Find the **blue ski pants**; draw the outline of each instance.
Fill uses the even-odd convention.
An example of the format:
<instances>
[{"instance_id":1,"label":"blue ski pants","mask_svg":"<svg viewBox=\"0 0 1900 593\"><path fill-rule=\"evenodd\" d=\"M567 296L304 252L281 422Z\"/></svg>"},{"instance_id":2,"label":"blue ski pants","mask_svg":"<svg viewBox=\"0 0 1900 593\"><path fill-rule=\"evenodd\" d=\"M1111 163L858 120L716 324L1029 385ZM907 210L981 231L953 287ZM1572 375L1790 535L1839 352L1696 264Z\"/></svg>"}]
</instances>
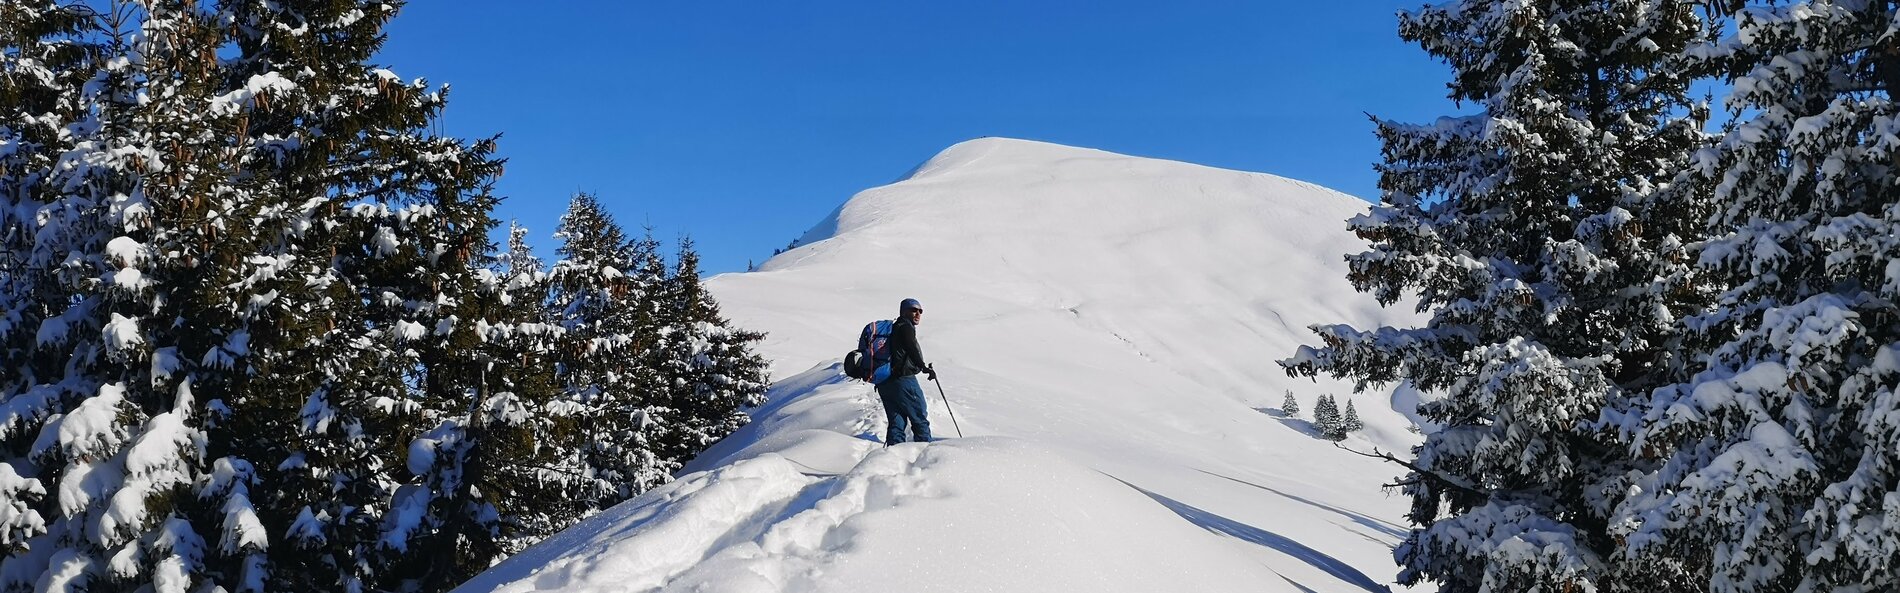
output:
<instances>
[{"instance_id":1,"label":"blue ski pants","mask_svg":"<svg viewBox=\"0 0 1900 593\"><path fill-rule=\"evenodd\" d=\"M887 419L888 427L885 443L891 445L904 442L907 424L914 441L927 442L931 440L931 435L924 393L915 375L892 378L876 386Z\"/></svg>"}]
</instances>

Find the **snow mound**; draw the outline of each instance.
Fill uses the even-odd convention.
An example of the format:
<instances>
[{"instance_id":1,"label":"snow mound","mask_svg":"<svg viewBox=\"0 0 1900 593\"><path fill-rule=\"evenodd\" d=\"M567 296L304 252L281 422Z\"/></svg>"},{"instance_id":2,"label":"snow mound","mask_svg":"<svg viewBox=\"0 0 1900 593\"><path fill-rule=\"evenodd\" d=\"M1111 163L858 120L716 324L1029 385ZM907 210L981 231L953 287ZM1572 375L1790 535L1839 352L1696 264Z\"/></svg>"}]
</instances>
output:
<instances>
[{"instance_id":1,"label":"snow mound","mask_svg":"<svg viewBox=\"0 0 1900 593\"><path fill-rule=\"evenodd\" d=\"M1416 325L1408 310L1384 310L1346 285L1342 255L1365 248L1343 225L1368 204L1341 193L1279 177L1027 141L987 138L955 145L890 185L861 192L808 232L801 246L767 261L757 272L716 276L707 283L735 324L769 332L761 347L773 364L774 387L751 424L703 454L671 483L548 540L467 583L461 591L1090 591L1099 593L1169 591L1383 592L1392 586L1391 549L1404 539L1405 502L1380 490L1402 469L1341 450L1314 435L1311 423L1276 410L1288 389L1309 409L1322 392L1346 400L1350 385L1291 380L1273 363L1313 337L1304 327L1317 323ZM906 296L925 303L920 339L942 382L925 386L937 443L881 446L884 419L870 386L841 377L837 364L866 322L892 315ZM1420 394L1388 391L1352 396L1367 428L1343 444L1356 450L1401 450L1419 441L1407 416Z\"/></svg>"}]
</instances>

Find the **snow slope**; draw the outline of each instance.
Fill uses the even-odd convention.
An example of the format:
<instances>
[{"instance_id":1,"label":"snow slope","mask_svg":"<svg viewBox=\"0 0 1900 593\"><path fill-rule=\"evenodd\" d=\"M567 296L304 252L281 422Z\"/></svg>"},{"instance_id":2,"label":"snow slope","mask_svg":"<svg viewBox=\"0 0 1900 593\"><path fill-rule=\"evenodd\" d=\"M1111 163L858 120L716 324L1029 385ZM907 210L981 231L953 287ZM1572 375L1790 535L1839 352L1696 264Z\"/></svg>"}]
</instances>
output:
<instances>
[{"instance_id":1,"label":"snow slope","mask_svg":"<svg viewBox=\"0 0 1900 593\"><path fill-rule=\"evenodd\" d=\"M1296 180L1026 141L982 138L953 146L894 184L861 192L757 272L716 276L707 283L739 326L770 332L762 351L773 360L774 389L752 424L704 454L674 482L582 523L472 580L458 591L1025 591L1271 591L1356 592L1393 590L1391 550L1403 537L1404 500L1381 492L1398 468L1340 450L1313 435L1306 421L1277 414L1285 390L1293 389L1309 417L1315 395L1351 393L1346 385L1289 380L1274 363L1310 337L1312 323L1414 324L1410 311L1383 309L1345 284L1342 254L1364 248L1342 222L1367 208L1361 200ZM885 448L876 442L884 423L871 387L839 377L838 362L868 321L891 317L904 297L920 298L927 310L919 332L926 356L941 371L941 391L926 382L935 433L950 440ZM1385 391L1353 397L1368 429L1345 442L1356 449L1404 450L1418 439Z\"/></svg>"}]
</instances>

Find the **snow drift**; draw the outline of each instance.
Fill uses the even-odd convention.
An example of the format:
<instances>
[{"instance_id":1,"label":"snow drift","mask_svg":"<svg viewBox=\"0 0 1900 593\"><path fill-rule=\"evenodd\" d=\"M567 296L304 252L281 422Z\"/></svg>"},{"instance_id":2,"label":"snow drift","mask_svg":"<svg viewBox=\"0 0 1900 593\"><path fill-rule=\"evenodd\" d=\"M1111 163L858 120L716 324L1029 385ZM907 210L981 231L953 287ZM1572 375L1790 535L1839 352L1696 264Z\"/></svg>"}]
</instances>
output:
<instances>
[{"instance_id":1,"label":"snow drift","mask_svg":"<svg viewBox=\"0 0 1900 593\"><path fill-rule=\"evenodd\" d=\"M1274 363L1310 338L1309 323L1414 324L1410 311L1383 309L1345 284L1342 254L1364 249L1342 223L1367 207L1354 197L1286 178L1018 140L980 139L953 146L894 184L861 192L755 273L721 275L707 282L738 326L770 332L761 348L773 362L774 389L752 424L699 457L676 481L585 522L477 576L459 591L1067 591L1383 591L1392 586L1391 548L1403 539L1404 501L1380 490L1400 469L1338 449L1277 409L1287 389L1308 409L1321 392L1347 399L1348 385L1289 380ZM901 298L919 298L927 308L919 333L926 357L941 371L941 392L928 383L933 427L942 442L882 447L883 417L869 386L842 378L837 365L866 321L892 317ZM1418 439L1388 391L1352 397L1368 428L1344 443L1356 449L1404 449Z\"/></svg>"}]
</instances>

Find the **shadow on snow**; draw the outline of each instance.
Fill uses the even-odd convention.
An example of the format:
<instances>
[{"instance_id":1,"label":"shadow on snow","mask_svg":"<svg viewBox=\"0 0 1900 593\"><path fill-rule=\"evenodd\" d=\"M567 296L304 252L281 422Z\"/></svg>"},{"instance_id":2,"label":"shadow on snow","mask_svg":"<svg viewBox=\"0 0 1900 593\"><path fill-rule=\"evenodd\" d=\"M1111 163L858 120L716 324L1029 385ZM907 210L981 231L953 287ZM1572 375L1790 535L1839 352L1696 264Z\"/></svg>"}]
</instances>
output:
<instances>
[{"instance_id":1,"label":"shadow on snow","mask_svg":"<svg viewBox=\"0 0 1900 593\"><path fill-rule=\"evenodd\" d=\"M1286 426L1310 437L1321 439L1325 438L1312 421L1285 414L1282 410L1274 408L1253 408L1258 412L1269 416Z\"/></svg>"},{"instance_id":2,"label":"shadow on snow","mask_svg":"<svg viewBox=\"0 0 1900 593\"><path fill-rule=\"evenodd\" d=\"M1147 490L1118 478L1111 477L1149 497L1194 524L1210 531L1233 537L1270 548L1300 560L1328 574L1371 593L1391 593L1390 589L1354 568L1326 554L1284 536L1221 516ZM1304 591L1310 589L1293 583Z\"/></svg>"},{"instance_id":3,"label":"shadow on snow","mask_svg":"<svg viewBox=\"0 0 1900 593\"><path fill-rule=\"evenodd\" d=\"M1399 525L1363 514L1283 492L1274 488L1196 468L1201 473L1261 489L1292 500L1345 516L1358 524L1401 541L1409 536L1409 532Z\"/></svg>"}]
</instances>

